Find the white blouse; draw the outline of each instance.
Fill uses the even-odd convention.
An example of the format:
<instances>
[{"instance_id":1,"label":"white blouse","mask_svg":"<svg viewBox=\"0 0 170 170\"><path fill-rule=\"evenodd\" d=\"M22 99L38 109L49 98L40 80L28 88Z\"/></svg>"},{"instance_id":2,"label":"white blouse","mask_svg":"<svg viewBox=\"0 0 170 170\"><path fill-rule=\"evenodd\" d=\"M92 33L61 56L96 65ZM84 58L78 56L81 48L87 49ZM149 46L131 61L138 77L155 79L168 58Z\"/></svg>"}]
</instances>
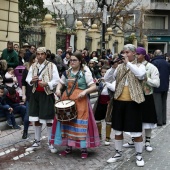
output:
<instances>
[{"instance_id":1,"label":"white blouse","mask_svg":"<svg viewBox=\"0 0 170 170\"><path fill-rule=\"evenodd\" d=\"M84 69L84 73L81 72L80 75L82 76L83 73L85 75L85 79L87 86L91 86L89 85L94 84L94 81L91 73L87 68L87 71L85 66ZM66 84L66 77L63 75L62 74L60 81L61 84ZM71 69L71 73L75 75L76 75L78 71L77 72L73 72Z\"/></svg>"}]
</instances>

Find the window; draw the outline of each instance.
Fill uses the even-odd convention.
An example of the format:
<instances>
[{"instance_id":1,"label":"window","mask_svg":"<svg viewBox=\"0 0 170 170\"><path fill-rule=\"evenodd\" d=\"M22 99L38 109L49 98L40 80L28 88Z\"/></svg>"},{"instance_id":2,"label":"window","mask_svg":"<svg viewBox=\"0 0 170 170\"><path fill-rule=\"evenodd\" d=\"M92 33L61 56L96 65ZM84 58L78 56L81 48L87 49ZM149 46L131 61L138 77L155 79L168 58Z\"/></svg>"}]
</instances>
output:
<instances>
[{"instance_id":1,"label":"window","mask_svg":"<svg viewBox=\"0 0 170 170\"><path fill-rule=\"evenodd\" d=\"M124 30L133 30L135 25L135 15L129 15L128 17L124 18L123 19L123 26L124 24L123 28L124 26Z\"/></svg>"},{"instance_id":2,"label":"window","mask_svg":"<svg viewBox=\"0 0 170 170\"><path fill-rule=\"evenodd\" d=\"M114 29L119 30L121 27L124 31L131 30L133 30L135 26L135 14L130 14L132 15L126 15L122 16L124 15L120 16L122 15L117 15L116 26L117 24L120 28L116 28ZM110 17L108 14L107 19L107 23L109 23Z\"/></svg>"},{"instance_id":3,"label":"window","mask_svg":"<svg viewBox=\"0 0 170 170\"><path fill-rule=\"evenodd\" d=\"M161 15L163 16L158 15L152 16L145 15L144 18L144 29L168 29L168 16L165 16Z\"/></svg>"}]
</instances>

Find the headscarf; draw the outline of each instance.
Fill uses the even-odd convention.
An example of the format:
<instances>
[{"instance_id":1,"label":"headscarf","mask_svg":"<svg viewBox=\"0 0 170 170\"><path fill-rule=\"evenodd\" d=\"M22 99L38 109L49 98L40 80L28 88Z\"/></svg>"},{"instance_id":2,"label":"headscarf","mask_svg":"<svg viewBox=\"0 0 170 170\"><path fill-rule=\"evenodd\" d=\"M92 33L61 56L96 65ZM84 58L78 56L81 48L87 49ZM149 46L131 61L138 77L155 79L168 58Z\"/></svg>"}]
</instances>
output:
<instances>
[{"instance_id":1,"label":"headscarf","mask_svg":"<svg viewBox=\"0 0 170 170\"><path fill-rule=\"evenodd\" d=\"M141 54L145 56L145 60L149 62L150 62L150 58L148 54L146 54L146 50L142 47L138 47L136 50L136 54Z\"/></svg>"}]
</instances>

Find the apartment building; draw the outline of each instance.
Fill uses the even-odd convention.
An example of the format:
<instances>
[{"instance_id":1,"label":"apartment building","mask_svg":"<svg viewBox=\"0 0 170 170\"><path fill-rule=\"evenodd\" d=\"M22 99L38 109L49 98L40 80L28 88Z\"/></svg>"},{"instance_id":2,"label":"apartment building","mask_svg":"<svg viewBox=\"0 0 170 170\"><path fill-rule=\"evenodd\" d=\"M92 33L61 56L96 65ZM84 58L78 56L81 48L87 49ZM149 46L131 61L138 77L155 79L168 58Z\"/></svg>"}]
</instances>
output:
<instances>
[{"instance_id":1,"label":"apartment building","mask_svg":"<svg viewBox=\"0 0 170 170\"><path fill-rule=\"evenodd\" d=\"M127 21L131 23L125 24L126 28L127 26L127 31L125 34L126 36L132 34L130 33L135 32L138 38L141 34L149 36L148 37L148 43L149 41L148 52L153 53L155 49L160 49L165 53L169 53L170 55L170 12L170 0L134 0L134 4L139 2L139 4L129 15L130 19L131 20ZM81 4L85 2L84 8L87 8L86 11L89 12L88 10L89 8L90 10L89 5L96 5L95 11L97 8L97 4L95 0L85 0L87 1L81 0L55 0L55 4L56 4L58 9L62 9L63 10L63 14L67 14L68 22L67 24L70 25L74 23L74 17L73 13L76 12L71 8L70 3L74 6L78 13L81 11ZM51 6L53 5L49 5L48 7L51 11L56 10ZM147 11L145 14L145 12L141 13L141 7ZM139 18L143 21L141 21L140 22L142 22L141 26L139 26ZM108 20L109 18L109 12L108 14ZM89 22L90 25L90 19L88 22Z\"/></svg>"},{"instance_id":2,"label":"apartment building","mask_svg":"<svg viewBox=\"0 0 170 170\"><path fill-rule=\"evenodd\" d=\"M143 31L148 37L149 44L148 49L149 47L149 52L153 52L156 49L160 49L164 52L162 53L170 53L170 11L170 0L143 0L143 6L144 4L149 11L150 9L150 13L148 14L144 14L143 17L144 22L143 23Z\"/></svg>"}]
</instances>

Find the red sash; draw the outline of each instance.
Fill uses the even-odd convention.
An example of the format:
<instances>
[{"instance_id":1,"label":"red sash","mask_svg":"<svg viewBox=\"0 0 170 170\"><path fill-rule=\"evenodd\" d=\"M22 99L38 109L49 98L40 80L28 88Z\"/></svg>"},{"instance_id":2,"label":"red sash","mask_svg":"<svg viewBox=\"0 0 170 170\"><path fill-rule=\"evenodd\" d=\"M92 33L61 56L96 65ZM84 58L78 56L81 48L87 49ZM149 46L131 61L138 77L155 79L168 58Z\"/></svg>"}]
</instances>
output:
<instances>
[{"instance_id":1,"label":"red sash","mask_svg":"<svg viewBox=\"0 0 170 170\"><path fill-rule=\"evenodd\" d=\"M45 91L43 86L42 88L39 84L40 81L41 83L41 80L39 80L37 84L36 92L37 91L41 92Z\"/></svg>"},{"instance_id":2,"label":"red sash","mask_svg":"<svg viewBox=\"0 0 170 170\"><path fill-rule=\"evenodd\" d=\"M100 95L99 98L99 103L102 104L108 104L108 102L110 99L109 95Z\"/></svg>"}]
</instances>

